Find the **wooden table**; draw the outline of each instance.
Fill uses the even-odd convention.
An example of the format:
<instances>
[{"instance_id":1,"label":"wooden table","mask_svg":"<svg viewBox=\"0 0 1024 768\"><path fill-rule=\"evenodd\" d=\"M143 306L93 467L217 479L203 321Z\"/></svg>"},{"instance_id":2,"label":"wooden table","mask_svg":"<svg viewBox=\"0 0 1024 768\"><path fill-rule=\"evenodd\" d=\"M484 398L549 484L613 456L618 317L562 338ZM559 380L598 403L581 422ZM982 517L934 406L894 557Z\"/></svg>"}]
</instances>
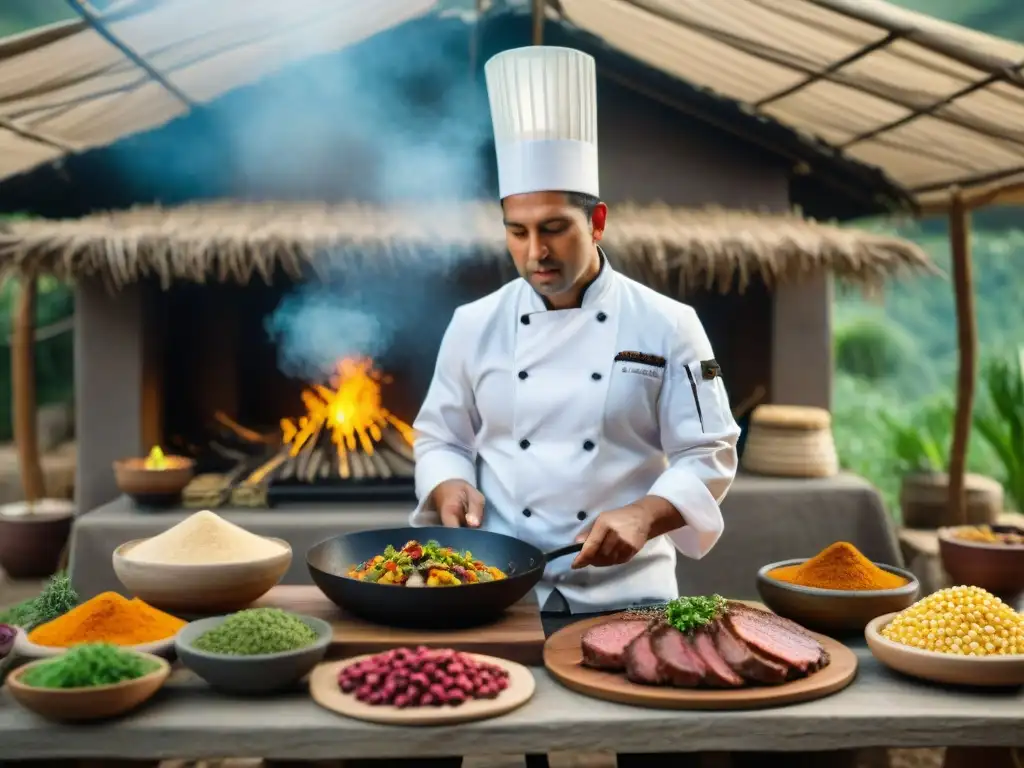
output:
<instances>
[{"instance_id":1,"label":"wooden table","mask_svg":"<svg viewBox=\"0 0 1024 768\"><path fill-rule=\"evenodd\" d=\"M666 751L803 751L889 747L1024 747L1024 692L984 693L943 689L899 677L876 664L865 647L856 649L862 666L857 680L848 689L823 700L777 709L743 712L672 712L643 709L584 698L561 687L537 669L537 691L532 702L502 718L450 728L389 728L345 719L319 708L302 692L280 697L247 700L216 694L186 674L178 674L146 708L120 722L98 726L59 726L42 721L13 702L5 690L0 697L0 760L57 759L200 759L223 756L301 760L382 757L543 753L560 750L637 752ZM987 760L973 763L972 768L1003 768Z\"/></svg>"},{"instance_id":2,"label":"wooden table","mask_svg":"<svg viewBox=\"0 0 1024 768\"><path fill-rule=\"evenodd\" d=\"M315 586L276 586L253 605L274 607L320 618L331 624L334 633L328 651L328 658L344 658L402 647L424 645L496 656L528 666L543 666L543 649L545 638L536 597L532 592L513 606L498 620L483 626L447 631L386 627L362 620L342 611Z\"/></svg>"}]
</instances>

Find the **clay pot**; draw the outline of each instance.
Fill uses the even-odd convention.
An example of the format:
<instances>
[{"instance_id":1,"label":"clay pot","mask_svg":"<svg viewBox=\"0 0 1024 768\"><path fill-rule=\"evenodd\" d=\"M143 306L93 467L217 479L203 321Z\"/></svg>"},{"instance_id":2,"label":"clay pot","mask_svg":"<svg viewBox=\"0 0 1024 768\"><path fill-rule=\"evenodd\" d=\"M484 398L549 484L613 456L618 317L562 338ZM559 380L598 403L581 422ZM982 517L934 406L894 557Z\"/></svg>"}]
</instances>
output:
<instances>
[{"instance_id":1,"label":"clay pot","mask_svg":"<svg viewBox=\"0 0 1024 768\"><path fill-rule=\"evenodd\" d=\"M975 586L989 591L1015 607L1024 589L1024 545L996 544L963 540L956 537L957 528L941 528L938 533L941 562L952 583Z\"/></svg>"},{"instance_id":2,"label":"clay pot","mask_svg":"<svg viewBox=\"0 0 1024 768\"><path fill-rule=\"evenodd\" d=\"M116 483L121 491L129 496L139 505L145 507L164 507L176 504L180 500L182 492L195 475L195 461L187 457L175 456L166 456L164 469L147 469L145 458L132 458L115 461L113 465Z\"/></svg>"},{"instance_id":3,"label":"clay pot","mask_svg":"<svg viewBox=\"0 0 1024 768\"><path fill-rule=\"evenodd\" d=\"M948 476L944 473L917 473L904 476L901 483L900 502L904 527L933 530L958 523L950 518L948 495ZM967 524L974 525L992 524L1003 511L1004 492L1001 484L992 478L968 473L965 478Z\"/></svg>"},{"instance_id":4,"label":"clay pot","mask_svg":"<svg viewBox=\"0 0 1024 768\"><path fill-rule=\"evenodd\" d=\"M50 499L38 503L32 510L25 501L0 506L0 565L10 579L42 579L52 575L58 570L63 552L70 535L74 518L74 505L71 501Z\"/></svg>"}]
</instances>

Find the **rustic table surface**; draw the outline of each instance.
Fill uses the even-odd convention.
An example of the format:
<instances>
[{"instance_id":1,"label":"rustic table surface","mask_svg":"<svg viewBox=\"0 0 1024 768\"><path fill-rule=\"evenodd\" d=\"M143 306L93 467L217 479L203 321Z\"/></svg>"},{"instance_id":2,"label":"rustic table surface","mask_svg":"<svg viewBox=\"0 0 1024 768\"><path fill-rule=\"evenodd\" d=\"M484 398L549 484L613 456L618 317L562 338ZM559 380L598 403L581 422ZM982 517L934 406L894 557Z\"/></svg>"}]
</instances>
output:
<instances>
[{"instance_id":1,"label":"rustic table surface","mask_svg":"<svg viewBox=\"0 0 1024 768\"><path fill-rule=\"evenodd\" d=\"M864 646L857 649L861 664L857 680L846 690L820 701L774 709L743 712L669 712L618 705L581 697L561 687L536 668L537 688L534 698L520 710L493 720L446 728L403 728L378 726L346 719L318 707L301 691L281 697L247 700L215 694L186 673L178 673L156 699L127 719L104 725L57 727L18 707L5 690L0 698L0 760L81 758L198 759L229 756L305 760L340 758L540 753L558 750L605 751L803 751L867 747L982 746L1024 746L1024 692L981 692L946 689L902 678L878 665Z\"/></svg>"}]
</instances>

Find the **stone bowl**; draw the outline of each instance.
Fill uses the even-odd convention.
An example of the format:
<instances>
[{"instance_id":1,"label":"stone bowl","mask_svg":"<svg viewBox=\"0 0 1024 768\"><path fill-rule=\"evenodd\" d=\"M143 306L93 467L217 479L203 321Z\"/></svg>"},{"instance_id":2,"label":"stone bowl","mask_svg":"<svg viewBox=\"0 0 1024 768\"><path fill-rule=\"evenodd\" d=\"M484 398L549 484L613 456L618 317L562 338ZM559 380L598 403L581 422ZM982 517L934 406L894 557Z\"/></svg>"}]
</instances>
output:
<instances>
[{"instance_id":1,"label":"stone bowl","mask_svg":"<svg viewBox=\"0 0 1024 768\"><path fill-rule=\"evenodd\" d=\"M912 605L918 597L920 590L919 580L909 571L885 564L875 563L877 567L907 579L907 584L895 589L859 591L823 589L799 586L771 578L768 574L776 568L803 564L809 558L800 558L771 563L762 567L757 574L757 588L763 603L776 614L792 620L808 629L828 635L843 635L863 632L867 624L877 616L898 612Z\"/></svg>"},{"instance_id":2,"label":"stone bowl","mask_svg":"<svg viewBox=\"0 0 1024 768\"><path fill-rule=\"evenodd\" d=\"M253 561L212 564L171 564L136 562L125 556L145 539L130 540L115 549L112 558L114 572L128 593L163 611L180 616L207 616L239 610L248 606L278 584L290 566L293 552L289 543L281 539L266 537L282 546L281 553Z\"/></svg>"},{"instance_id":3,"label":"stone bowl","mask_svg":"<svg viewBox=\"0 0 1024 768\"><path fill-rule=\"evenodd\" d=\"M158 663L159 668L143 677L117 684L75 689L44 689L25 685L21 680L26 670L49 661L44 659L32 662L10 672L5 684L12 696L19 704L46 719L59 722L78 722L113 718L135 709L151 698L165 683L171 671L170 664L164 659L148 654L140 654Z\"/></svg>"},{"instance_id":4,"label":"stone bowl","mask_svg":"<svg viewBox=\"0 0 1024 768\"><path fill-rule=\"evenodd\" d=\"M182 492L195 475L195 461L190 458L172 455L165 457L166 466L162 469L151 469L146 467L147 458L127 458L114 461L113 466L117 487L139 506L151 508L161 508L171 506L180 501Z\"/></svg>"},{"instance_id":5,"label":"stone bowl","mask_svg":"<svg viewBox=\"0 0 1024 768\"><path fill-rule=\"evenodd\" d=\"M294 651L248 656L213 653L195 648L193 644L203 634L221 624L229 616L219 616L192 622L179 633L175 642L176 650L181 663L215 689L229 694L256 695L270 694L287 689L296 684L324 659L333 636L333 628L324 620L310 616L296 615L299 619L316 632L318 638L314 644Z\"/></svg>"},{"instance_id":6,"label":"stone bowl","mask_svg":"<svg viewBox=\"0 0 1024 768\"><path fill-rule=\"evenodd\" d=\"M983 588L1015 607L1024 589L1024 545L991 543L968 541L956 538L955 534L959 527L939 528L938 535L940 557L943 568L954 584Z\"/></svg>"},{"instance_id":7,"label":"stone bowl","mask_svg":"<svg viewBox=\"0 0 1024 768\"><path fill-rule=\"evenodd\" d=\"M865 627L865 638L872 653L883 665L903 674L937 683L949 685L996 687L1016 687L1024 685L1024 655L1014 655L975 657L949 654L906 646L883 637L880 632L897 614L893 613L876 617Z\"/></svg>"}]
</instances>

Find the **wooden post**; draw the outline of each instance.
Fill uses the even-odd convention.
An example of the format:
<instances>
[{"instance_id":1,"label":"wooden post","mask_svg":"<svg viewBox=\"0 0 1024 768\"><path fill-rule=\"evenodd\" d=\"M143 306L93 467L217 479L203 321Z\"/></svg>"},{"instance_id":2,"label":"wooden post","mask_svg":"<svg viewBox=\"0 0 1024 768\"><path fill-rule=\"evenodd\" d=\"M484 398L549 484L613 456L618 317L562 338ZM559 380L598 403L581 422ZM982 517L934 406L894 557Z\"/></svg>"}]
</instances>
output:
<instances>
[{"instance_id":1,"label":"wooden post","mask_svg":"<svg viewBox=\"0 0 1024 768\"><path fill-rule=\"evenodd\" d=\"M543 38L545 19L545 12L546 0L533 0L532 5L532 45L543 45Z\"/></svg>"},{"instance_id":2,"label":"wooden post","mask_svg":"<svg viewBox=\"0 0 1024 768\"><path fill-rule=\"evenodd\" d=\"M974 290L970 248L970 213L959 190L954 190L949 213L949 223L958 343L958 368L955 417L949 458L948 479L950 519L953 524L967 524L965 483L966 457L971 428L977 363L977 334L974 301Z\"/></svg>"},{"instance_id":3,"label":"wooden post","mask_svg":"<svg viewBox=\"0 0 1024 768\"><path fill-rule=\"evenodd\" d=\"M27 502L31 503L40 500L45 494L45 485L40 460L38 443L34 343L34 333L37 290L37 280L35 276L25 276L22 280L20 293L15 303L11 352L13 423L13 434L18 454L23 491Z\"/></svg>"}]
</instances>

